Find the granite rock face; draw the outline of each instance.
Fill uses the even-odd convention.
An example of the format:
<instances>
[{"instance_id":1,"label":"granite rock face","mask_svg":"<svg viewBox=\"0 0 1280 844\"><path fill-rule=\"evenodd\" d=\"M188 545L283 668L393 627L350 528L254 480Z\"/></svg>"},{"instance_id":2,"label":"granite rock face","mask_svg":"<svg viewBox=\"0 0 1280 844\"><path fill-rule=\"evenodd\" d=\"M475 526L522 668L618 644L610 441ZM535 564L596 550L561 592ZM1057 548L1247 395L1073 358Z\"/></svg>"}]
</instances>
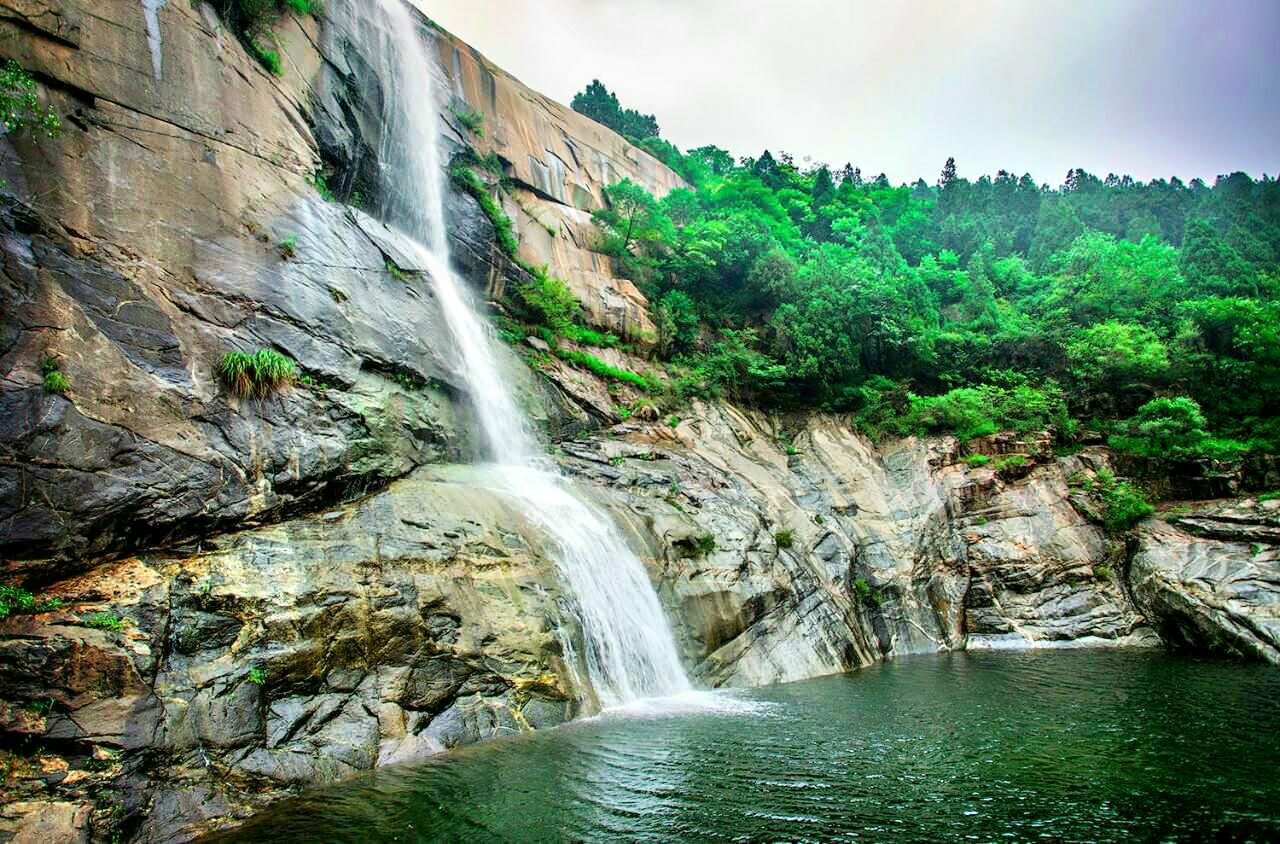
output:
<instances>
[{"instance_id":1,"label":"granite rock face","mask_svg":"<svg viewBox=\"0 0 1280 844\"><path fill-rule=\"evenodd\" d=\"M207 3L164 3L157 12L159 40L153 55L142 3L93 4L72 0L53 9L40 4L12 6L0 19L6 50L42 81L42 94L63 117L64 133L57 139L7 138L0 147L0 177L6 185L0 216L3 394L0 405L0 557L28 561L9 572L44 578L67 563L323 506L354 488L377 487L422 465L467 455L469 422L430 279L387 270L404 255L393 234L359 211L324 199L311 182L326 166L320 151L377 149L375 129L332 93L357 85L359 63L308 17L283 16L276 30L285 72L275 78L248 54ZM459 97L494 114L485 142L506 156L515 184L539 184L547 196L575 196L583 207L598 207L603 183L628 175L659 191L680 181L669 170L607 130L538 96L423 22L423 37L435 39ZM580 226L579 236L534 248L542 227L530 224L521 249L569 279L601 326L632 336L649 330L641 296L625 282L612 282L606 260L585 249L586 210L545 201ZM479 288L498 292L520 271L495 248L491 224L469 197L451 192L448 209L458 265ZM293 358L313 385L259 401L236 400L220 384L216 369L224 353L270 348ZM512 354L508 365L531 413L556 429L586 419L583 413L549 395ZM63 397L42 390L40 364L54 358L72 386ZM559 159L579 163L554 169L555 181L535 174Z\"/></svg>"},{"instance_id":2,"label":"granite rock face","mask_svg":"<svg viewBox=\"0 0 1280 844\"><path fill-rule=\"evenodd\" d=\"M1188 514L1172 518L1169 523L1150 521L1139 531L1128 574L1135 599L1171 646L1192 650L1228 654L1280 663L1280 501L1244 500L1198 506Z\"/></svg>"},{"instance_id":3,"label":"granite rock face","mask_svg":"<svg viewBox=\"0 0 1280 844\"><path fill-rule=\"evenodd\" d=\"M32 809L15 823L48 823L55 804L73 807L100 832L118 821L126 834L147 841L179 840L233 822L282 794L381 765L416 759L478 740L559 723L590 707L581 634L543 534L505 495L488 469L456 466L423 467L366 498L306 516L104 564L48 587L60 609L0 621L0 683L17 702L0 709L0 726L17 743L41 741L46 749L13 787L14 797ZM1070 506L1067 478L1102 457L1042 458L1021 478L965 467L952 440L906 441L875 449L835 417L778 418L711 404L697 406L677 425L623 423L609 433L561 442L558 459L582 497L612 511L650 571L691 677L702 687L759 685L847 670L896 654L959 648L1156 645L1113 573L1099 570L1116 546Z\"/></svg>"}]
</instances>

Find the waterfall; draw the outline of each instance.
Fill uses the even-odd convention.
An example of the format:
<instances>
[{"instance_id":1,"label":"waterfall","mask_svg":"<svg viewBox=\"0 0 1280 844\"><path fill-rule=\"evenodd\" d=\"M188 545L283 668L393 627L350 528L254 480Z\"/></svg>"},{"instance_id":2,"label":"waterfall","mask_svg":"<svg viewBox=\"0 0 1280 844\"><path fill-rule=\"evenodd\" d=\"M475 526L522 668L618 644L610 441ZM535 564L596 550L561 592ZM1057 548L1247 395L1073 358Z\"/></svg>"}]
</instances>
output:
<instances>
[{"instance_id":1,"label":"waterfall","mask_svg":"<svg viewBox=\"0 0 1280 844\"><path fill-rule=\"evenodd\" d=\"M417 21L401 0L377 0L373 3L344 2L338 23L376 73L382 88L382 136L380 158L381 219L413 242L430 277L457 352L457 375L464 384L481 429L481 447L490 465L481 475L517 504L528 519L544 531L562 581L575 602L584 640L583 658L595 695L603 707L688 691L691 687L677 656L673 635L642 564L609 517L580 500L547 460L501 376L495 336L450 264L444 218L443 179L434 65L427 55Z\"/></svg>"}]
</instances>

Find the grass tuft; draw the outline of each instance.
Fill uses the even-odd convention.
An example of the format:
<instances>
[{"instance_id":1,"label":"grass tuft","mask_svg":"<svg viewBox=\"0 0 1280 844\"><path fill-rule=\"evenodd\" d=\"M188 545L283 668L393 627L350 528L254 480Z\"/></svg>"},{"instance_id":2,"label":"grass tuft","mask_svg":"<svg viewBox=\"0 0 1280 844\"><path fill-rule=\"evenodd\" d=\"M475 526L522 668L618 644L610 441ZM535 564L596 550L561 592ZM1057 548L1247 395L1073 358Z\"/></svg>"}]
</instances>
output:
<instances>
[{"instance_id":1,"label":"grass tuft","mask_svg":"<svg viewBox=\"0 0 1280 844\"><path fill-rule=\"evenodd\" d=\"M297 368L292 360L272 350L263 348L254 353L232 352L225 354L219 366L219 373L224 383L233 394L241 397L254 396L262 398L294 381L297 375Z\"/></svg>"}]
</instances>

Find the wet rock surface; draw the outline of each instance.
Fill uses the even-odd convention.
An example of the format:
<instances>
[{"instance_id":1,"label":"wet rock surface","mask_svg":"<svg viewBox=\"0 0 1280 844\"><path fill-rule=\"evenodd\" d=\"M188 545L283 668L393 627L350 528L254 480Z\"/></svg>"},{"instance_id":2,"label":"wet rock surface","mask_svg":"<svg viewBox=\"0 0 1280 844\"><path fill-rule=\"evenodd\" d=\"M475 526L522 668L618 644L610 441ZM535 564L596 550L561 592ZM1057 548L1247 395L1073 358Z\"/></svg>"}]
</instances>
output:
<instances>
[{"instance_id":1,"label":"wet rock surface","mask_svg":"<svg viewBox=\"0 0 1280 844\"><path fill-rule=\"evenodd\" d=\"M1144 524L1138 534L1128 576L1135 598L1169 644L1190 650L1223 653L1280 663L1280 500L1260 502L1253 498L1200 505L1182 514L1170 514L1168 523L1153 520Z\"/></svg>"}]
</instances>

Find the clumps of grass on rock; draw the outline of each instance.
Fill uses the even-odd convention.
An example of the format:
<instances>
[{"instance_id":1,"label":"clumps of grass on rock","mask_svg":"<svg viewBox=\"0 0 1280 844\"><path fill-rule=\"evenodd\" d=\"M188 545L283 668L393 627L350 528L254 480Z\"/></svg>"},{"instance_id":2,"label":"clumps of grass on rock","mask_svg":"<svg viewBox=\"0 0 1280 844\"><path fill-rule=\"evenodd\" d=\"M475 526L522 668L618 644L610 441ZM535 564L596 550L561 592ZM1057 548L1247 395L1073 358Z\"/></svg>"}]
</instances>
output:
<instances>
[{"instance_id":1,"label":"clumps of grass on rock","mask_svg":"<svg viewBox=\"0 0 1280 844\"><path fill-rule=\"evenodd\" d=\"M219 365L219 374L230 392L238 396L263 398L293 382L297 376L297 367L291 359L272 350L263 348L254 353L232 352L225 354Z\"/></svg>"}]
</instances>

